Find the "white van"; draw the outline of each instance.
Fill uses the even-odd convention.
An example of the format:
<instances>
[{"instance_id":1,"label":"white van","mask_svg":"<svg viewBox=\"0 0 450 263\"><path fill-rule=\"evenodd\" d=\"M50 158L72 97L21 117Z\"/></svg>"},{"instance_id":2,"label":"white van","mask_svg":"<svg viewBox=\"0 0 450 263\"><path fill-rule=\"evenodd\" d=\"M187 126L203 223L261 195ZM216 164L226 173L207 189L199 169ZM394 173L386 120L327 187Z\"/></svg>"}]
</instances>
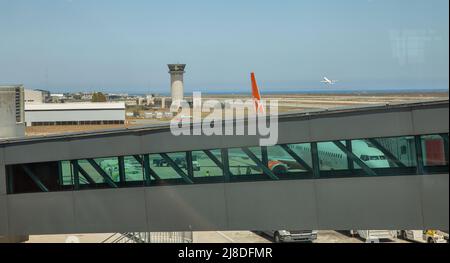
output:
<instances>
[{"instance_id":1,"label":"white van","mask_svg":"<svg viewBox=\"0 0 450 263\"><path fill-rule=\"evenodd\" d=\"M359 236L362 239L369 243L378 242L380 242L380 240L384 240L388 239L391 240L396 238L397 236L397 231L395 230L356 230L356 232ZM355 230L352 230L351 233L354 234Z\"/></svg>"}]
</instances>

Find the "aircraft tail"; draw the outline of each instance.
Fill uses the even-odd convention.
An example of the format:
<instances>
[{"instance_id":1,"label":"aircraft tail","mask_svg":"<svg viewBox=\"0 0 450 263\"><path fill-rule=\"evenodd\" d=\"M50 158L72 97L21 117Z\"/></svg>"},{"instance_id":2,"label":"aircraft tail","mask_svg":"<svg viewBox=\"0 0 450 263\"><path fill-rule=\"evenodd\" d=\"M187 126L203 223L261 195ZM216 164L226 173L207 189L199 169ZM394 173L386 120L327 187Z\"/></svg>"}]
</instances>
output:
<instances>
[{"instance_id":1,"label":"aircraft tail","mask_svg":"<svg viewBox=\"0 0 450 263\"><path fill-rule=\"evenodd\" d=\"M255 109L257 113L264 113L264 106L261 101L261 97L259 89L257 85L256 78L254 72L251 73L252 92L252 96L255 103Z\"/></svg>"}]
</instances>

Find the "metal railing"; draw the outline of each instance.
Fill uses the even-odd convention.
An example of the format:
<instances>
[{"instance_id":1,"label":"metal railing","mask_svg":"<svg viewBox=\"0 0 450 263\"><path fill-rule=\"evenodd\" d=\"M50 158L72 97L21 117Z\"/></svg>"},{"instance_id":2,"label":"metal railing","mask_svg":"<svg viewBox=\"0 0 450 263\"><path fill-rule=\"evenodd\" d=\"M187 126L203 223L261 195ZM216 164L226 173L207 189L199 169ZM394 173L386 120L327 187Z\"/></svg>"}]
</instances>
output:
<instances>
[{"instance_id":1,"label":"metal railing","mask_svg":"<svg viewBox=\"0 0 450 263\"><path fill-rule=\"evenodd\" d=\"M193 232L127 232L125 233L116 233L103 240L102 243L193 243Z\"/></svg>"}]
</instances>

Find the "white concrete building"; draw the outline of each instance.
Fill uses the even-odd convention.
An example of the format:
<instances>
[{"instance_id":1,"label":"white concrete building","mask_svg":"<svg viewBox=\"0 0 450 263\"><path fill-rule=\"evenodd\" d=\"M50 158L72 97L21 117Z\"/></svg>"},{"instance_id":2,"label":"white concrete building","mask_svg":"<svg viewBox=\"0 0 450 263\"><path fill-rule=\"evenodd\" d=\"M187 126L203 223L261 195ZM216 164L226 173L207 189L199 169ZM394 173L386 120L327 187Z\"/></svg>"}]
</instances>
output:
<instances>
[{"instance_id":1,"label":"white concrete building","mask_svg":"<svg viewBox=\"0 0 450 263\"><path fill-rule=\"evenodd\" d=\"M18 85L16 86L0 86L0 139L5 138L21 137L25 135L24 114L24 90L22 85Z\"/></svg>"},{"instance_id":2,"label":"white concrete building","mask_svg":"<svg viewBox=\"0 0 450 263\"><path fill-rule=\"evenodd\" d=\"M25 109L25 121L27 126L37 126L60 125L91 125L114 124L125 124L125 103L120 102L118 103L57 103L35 104L26 104Z\"/></svg>"},{"instance_id":3,"label":"white concrete building","mask_svg":"<svg viewBox=\"0 0 450 263\"><path fill-rule=\"evenodd\" d=\"M45 100L44 95L42 91L36 90L25 89L24 92L24 102L27 104L40 104L45 102Z\"/></svg>"},{"instance_id":4,"label":"white concrete building","mask_svg":"<svg viewBox=\"0 0 450 263\"><path fill-rule=\"evenodd\" d=\"M177 102L178 102L184 99L184 76L186 64L169 64L168 67L169 67L169 71L171 78L171 91L172 103Z\"/></svg>"}]
</instances>

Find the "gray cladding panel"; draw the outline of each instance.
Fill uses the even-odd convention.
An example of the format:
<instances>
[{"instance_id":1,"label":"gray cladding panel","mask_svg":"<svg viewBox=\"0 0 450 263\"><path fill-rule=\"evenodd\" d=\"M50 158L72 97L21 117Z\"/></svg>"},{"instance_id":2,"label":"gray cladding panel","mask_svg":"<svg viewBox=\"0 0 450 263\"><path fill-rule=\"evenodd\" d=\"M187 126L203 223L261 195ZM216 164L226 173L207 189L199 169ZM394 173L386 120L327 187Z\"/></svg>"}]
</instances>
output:
<instances>
[{"instance_id":1,"label":"gray cladding panel","mask_svg":"<svg viewBox=\"0 0 450 263\"><path fill-rule=\"evenodd\" d=\"M399 176L397 177L361 178L331 179L316 181L317 198L319 213L319 229L416 229L417 226L423 226L422 214L421 195L421 180L419 176Z\"/></svg>"},{"instance_id":2,"label":"gray cladding panel","mask_svg":"<svg viewBox=\"0 0 450 263\"><path fill-rule=\"evenodd\" d=\"M199 230L215 230L227 228L224 184L212 184L210 185L174 186L169 186L150 188L146 188L146 196L149 230L152 231L176 231Z\"/></svg>"},{"instance_id":3,"label":"gray cladding panel","mask_svg":"<svg viewBox=\"0 0 450 263\"><path fill-rule=\"evenodd\" d=\"M136 232L157 231L222 230L309 229L422 229L429 227L448 230L448 174L425 177L412 176L307 180L175 186L97 190L73 192L0 196L0 235L6 235L8 230L10 235L32 234Z\"/></svg>"},{"instance_id":4,"label":"gray cladding panel","mask_svg":"<svg viewBox=\"0 0 450 263\"><path fill-rule=\"evenodd\" d=\"M72 192L61 192L48 194L44 193L34 194L10 195L7 197L9 221L9 230L11 235L34 234L42 234L65 233L74 229L75 224L74 217L73 194Z\"/></svg>"},{"instance_id":5,"label":"gray cladding panel","mask_svg":"<svg viewBox=\"0 0 450 263\"><path fill-rule=\"evenodd\" d=\"M72 154L70 159L78 159L99 157L107 157L129 155L135 154L141 152L141 148L140 137L138 134L128 134L130 135L107 136L102 136L87 138L81 138L73 140L68 143L67 147L70 147Z\"/></svg>"},{"instance_id":6,"label":"gray cladding panel","mask_svg":"<svg viewBox=\"0 0 450 263\"><path fill-rule=\"evenodd\" d=\"M449 112L448 108L444 109L428 109L416 110L412 111L413 121L415 134L424 134L440 133L449 132Z\"/></svg>"},{"instance_id":7,"label":"gray cladding panel","mask_svg":"<svg viewBox=\"0 0 450 263\"><path fill-rule=\"evenodd\" d=\"M317 229L316 205L314 191L314 185L312 181L304 180L298 181L262 182L226 184L226 192L229 222L229 230L260 230L283 229L298 229L299 225L304 229Z\"/></svg>"},{"instance_id":8,"label":"gray cladding panel","mask_svg":"<svg viewBox=\"0 0 450 263\"><path fill-rule=\"evenodd\" d=\"M449 178L448 174L444 175L427 175L422 178L423 182L423 212L425 224L425 229L448 229L449 223Z\"/></svg>"},{"instance_id":9,"label":"gray cladding panel","mask_svg":"<svg viewBox=\"0 0 450 263\"><path fill-rule=\"evenodd\" d=\"M7 203L7 197L4 195L0 195L0 236L3 235L8 235L8 222Z\"/></svg>"},{"instance_id":10,"label":"gray cladding panel","mask_svg":"<svg viewBox=\"0 0 450 263\"><path fill-rule=\"evenodd\" d=\"M52 141L34 141L5 145L5 164L38 162L84 158L89 158L151 153L172 152L201 149L212 149L230 147L253 146L259 145L259 136L173 136L169 129L133 131L123 133L103 135L105 134L57 139ZM353 113L309 119L303 116L300 120L296 117L281 118L279 125L279 143L289 143L319 141L327 141L339 139L353 139L379 137L400 136L404 135L442 133L448 132L448 107L433 109L422 109L413 111L406 109L402 111Z\"/></svg>"},{"instance_id":11,"label":"gray cladding panel","mask_svg":"<svg viewBox=\"0 0 450 263\"><path fill-rule=\"evenodd\" d=\"M13 147L9 147L5 148L5 153L7 150L7 154L5 154L5 163L10 164L40 162L44 162L58 160L70 160L72 155L71 156L70 141L68 140L59 140L61 141L43 142L38 142L27 144L20 144ZM84 154L87 153L86 149L91 149L86 147L84 150Z\"/></svg>"},{"instance_id":12,"label":"gray cladding panel","mask_svg":"<svg viewBox=\"0 0 450 263\"><path fill-rule=\"evenodd\" d=\"M145 199L144 188L130 188L128 189L116 189L94 190L75 192L74 195L76 226L76 232L86 233L95 232L93 233L102 232L145 232L147 228Z\"/></svg>"},{"instance_id":13,"label":"gray cladding panel","mask_svg":"<svg viewBox=\"0 0 450 263\"><path fill-rule=\"evenodd\" d=\"M278 139L279 143L288 143L311 142L311 128L309 120L305 120L300 122L296 121L288 121L279 123L279 134Z\"/></svg>"},{"instance_id":14,"label":"gray cladding panel","mask_svg":"<svg viewBox=\"0 0 450 263\"><path fill-rule=\"evenodd\" d=\"M206 136L202 135L198 136L175 136L168 132L163 133L157 133L150 135L144 135L141 137L142 153L150 153L173 152L188 151L200 149L214 149L230 147L253 146L259 144L259 139L255 136Z\"/></svg>"},{"instance_id":15,"label":"gray cladding panel","mask_svg":"<svg viewBox=\"0 0 450 263\"><path fill-rule=\"evenodd\" d=\"M4 164L4 148L2 147L0 147L0 196L7 193L7 189L6 184L7 183L6 178L6 168Z\"/></svg>"},{"instance_id":16,"label":"gray cladding panel","mask_svg":"<svg viewBox=\"0 0 450 263\"><path fill-rule=\"evenodd\" d=\"M390 113L378 113L340 117L315 119L311 120L311 141L324 141L346 139L368 138L381 137L393 137L403 135L410 135L413 131L410 112L394 112Z\"/></svg>"}]
</instances>

